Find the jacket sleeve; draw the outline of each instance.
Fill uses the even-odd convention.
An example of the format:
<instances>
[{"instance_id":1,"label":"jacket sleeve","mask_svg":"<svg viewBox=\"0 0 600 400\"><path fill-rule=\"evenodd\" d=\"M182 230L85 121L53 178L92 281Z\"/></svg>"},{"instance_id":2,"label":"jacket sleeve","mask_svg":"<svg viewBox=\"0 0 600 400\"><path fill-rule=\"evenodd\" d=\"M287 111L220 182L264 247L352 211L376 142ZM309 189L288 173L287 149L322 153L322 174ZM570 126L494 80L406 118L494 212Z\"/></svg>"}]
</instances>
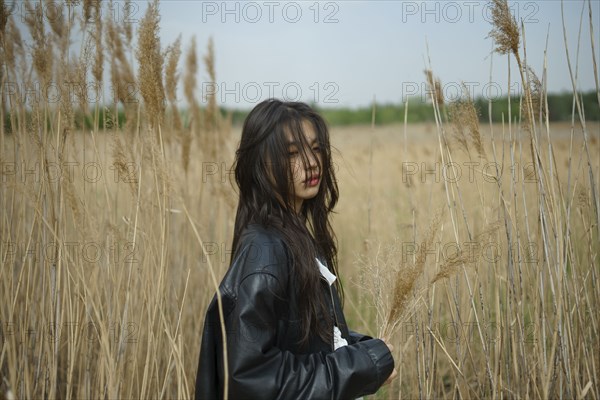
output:
<instances>
[{"instance_id":1,"label":"jacket sleeve","mask_svg":"<svg viewBox=\"0 0 600 400\"><path fill-rule=\"evenodd\" d=\"M340 348L334 352L326 353L322 352L298 355L282 350L276 346L276 337L278 316L285 305L285 288L273 273L263 271L250 274L241 281L235 306L227 319L228 340L229 397L235 399L255 398L274 399L349 399L376 392L393 370L394 361L385 343L378 339L365 340Z\"/></svg>"},{"instance_id":2,"label":"jacket sleeve","mask_svg":"<svg viewBox=\"0 0 600 400\"><path fill-rule=\"evenodd\" d=\"M370 336L366 335L350 330L349 331L349 335L350 339L349 342L353 344L356 343L367 340L374 339Z\"/></svg>"}]
</instances>

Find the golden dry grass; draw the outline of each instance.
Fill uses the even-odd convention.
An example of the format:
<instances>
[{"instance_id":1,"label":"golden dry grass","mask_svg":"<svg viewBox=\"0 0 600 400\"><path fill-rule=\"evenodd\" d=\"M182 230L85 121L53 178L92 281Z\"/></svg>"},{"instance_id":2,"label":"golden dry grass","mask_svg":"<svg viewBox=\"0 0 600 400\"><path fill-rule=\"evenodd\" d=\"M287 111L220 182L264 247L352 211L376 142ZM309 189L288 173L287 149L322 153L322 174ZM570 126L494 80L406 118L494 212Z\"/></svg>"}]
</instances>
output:
<instances>
[{"instance_id":1,"label":"golden dry grass","mask_svg":"<svg viewBox=\"0 0 600 400\"><path fill-rule=\"evenodd\" d=\"M65 196L58 208L61 220L52 225L47 196L41 197L38 190L57 183L25 161L12 175L5 169L2 193L3 221L2 270L3 371L10 386L20 397L38 397L52 388L37 377L37 371L52 372L56 397L145 396L189 397L192 393L204 309L213 292L207 261L182 210L184 202L203 239L218 278L224 273L229 257L234 195L226 177L233 150L215 162L192 156L187 175L178 160L178 143L165 146L164 161L156 143L150 137L111 149L117 139L106 133L96 136L77 134L65 146L63 163L71 163L72 173L63 173L60 185ZM598 365L593 349L599 342L592 310L598 305L597 268L597 245L590 230L591 197L583 184L576 191L571 228L580 244L571 247L575 265L565 274L552 272L557 264L545 262L541 234L535 216L535 183L522 151L515 153L516 164L505 164L503 180L509 183L511 172L521 173L515 204L511 204L510 223L523 236L512 248L525 252L515 257L515 271L507 269L507 243L499 229L483 232L500 219L497 185L485 171L491 166L475 166L464 156L453 160L463 169L460 180L473 239L486 233L487 253L474 250L458 255L456 243L465 249L466 237L455 239L448 211L428 239L429 253L410 246L421 246L434 213L445 204L444 172L436 148L435 125L408 125L408 154L404 156L402 126L370 127L333 128L332 143L340 150L335 160L342 195L334 223L340 246L340 265L346 289L346 312L354 329L377 335L379 321L371 292L363 290L367 281L379 280L387 297L393 288L385 283L403 264L421 267L425 276L406 295L419 297L408 316L395 328L401 377L389 392L412 397L429 387L424 397L451 395L454 391L464 397L522 394L547 387L548 395L562 392L553 382L547 383L541 362L552 357L560 343L552 327L568 318L572 346L565 349L568 360L554 359L575 372L573 386L583 388ZM379 244L379 276L373 276L375 244L366 255L362 248L367 229L368 136L373 135L372 234L370 242ZM556 164L562 168L557 177L564 181L569 157L569 126L553 125ZM580 306L559 319L553 310L551 290L563 291L563 301ZM519 149L522 141L501 140L502 126L494 126L497 147ZM22 160L32 160L39 148L34 143L24 142ZM419 165L410 188L405 187L406 163ZM2 162L13 160L15 140L7 137ZM497 386L492 389L484 372L487 364ZM455 268L448 280L435 276L449 267ZM482 134L490 154L489 130L482 126ZM522 201L532 206L525 221ZM98 182L92 172L98 167L103 172ZM598 136L594 136L592 149L598 151ZM545 368L559 374L548 360ZM439 279L433 287L422 282ZM48 157L52 169L58 160ZM477 322L471 302L476 302ZM236 129L231 145L240 133Z\"/></svg>"}]
</instances>

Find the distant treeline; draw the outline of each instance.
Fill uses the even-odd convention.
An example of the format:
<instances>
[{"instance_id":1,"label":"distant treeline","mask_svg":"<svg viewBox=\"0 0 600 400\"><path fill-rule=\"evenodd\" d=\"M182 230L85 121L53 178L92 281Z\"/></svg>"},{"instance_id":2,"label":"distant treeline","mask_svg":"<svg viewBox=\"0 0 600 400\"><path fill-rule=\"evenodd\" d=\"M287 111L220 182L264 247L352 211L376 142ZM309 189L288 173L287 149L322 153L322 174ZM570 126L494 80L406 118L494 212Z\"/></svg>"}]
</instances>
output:
<instances>
[{"instance_id":1,"label":"distant treeline","mask_svg":"<svg viewBox=\"0 0 600 400\"><path fill-rule=\"evenodd\" d=\"M357 124L370 124L372 117L372 107L346 108L322 107L316 104L312 106L320 112L331 126L341 126ZM549 117L550 122L563 121L570 121L573 107L573 93L562 93L560 94L547 94ZM375 124L380 125L404 122L405 104L375 104ZM408 123L423 122L435 122L432 103L422 101L419 97L409 100L407 118ZM600 108L596 92L592 91L580 94L586 121L600 121ZM99 126L111 129L117 126L122 127L126 124L126 117L121 108L116 116L113 108L102 107L99 111ZM503 115L506 122L508 115L508 100L506 96L492 100L492 122L502 122ZM250 110L220 108L224 118L231 118L233 125L241 125ZM93 118L91 114L75 110L75 129L91 129L93 125ZM474 101L482 123L489 122L489 103L487 99L479 98ZM519 118L520 98L512 95L510 104L511 108L511 115L513 119ZM4 112L4 128L7 133L11 132L11 117L10 112ZM183 124L187 126L189 122L189 116L184 109L182 115ZM30 120L31 115L25 117Z\"/></svg>"},{"instance_id":2,"label":"distant treeline","mask_svg":"<svg viewBox=\"0 0 600 400\"><path fill-rule=\"evenodd\" d=\"M352 108L339 108L321 107L317 105L313 105L324 117L330 125L371 124L372 112L372 107ZM561 93L559 94L548 94L547 98L548 104L548 117L550 121L571 121L573 98L573 93ZM404 104L376 104L375 115L375 123L379 125L404 122L405 108ZM435 122L431 102L424 102L419 98L409 99L407 119L408 123L421 122ZM592 91L580 94L586 121L600 121L600 109L596 92ZM505 121L508 117L508 100L506 96L497 98L492 101L492 122L501 122L503 114ZM489 99L477 98L474 102L479 113L481 122L489 122ZM231 113L234 124L241 124L250 110L222 110ZM519 97L511 96L511 115L513 119L519 117Z\"/></svg>"}]
</instances>

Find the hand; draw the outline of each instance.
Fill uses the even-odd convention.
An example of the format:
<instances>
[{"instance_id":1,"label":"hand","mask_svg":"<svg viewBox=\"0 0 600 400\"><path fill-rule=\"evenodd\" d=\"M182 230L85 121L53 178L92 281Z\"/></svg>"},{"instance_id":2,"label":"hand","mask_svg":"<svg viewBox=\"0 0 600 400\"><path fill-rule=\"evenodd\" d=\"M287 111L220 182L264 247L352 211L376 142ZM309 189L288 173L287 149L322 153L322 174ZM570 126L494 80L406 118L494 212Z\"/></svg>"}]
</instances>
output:
<instances>
[{"instance_id":1,"label":"hand","mask_svg":"<svg viewBox=\"0 0 600 400\"><path fill-rule=\"evenodd\" d=\"M382 386L384 386L390 384L392 380L396 378L398 374L396 369L395 366L392 372L385 382L384 382ZM391 353L393 353L394 347L393 345L389 343L387 338L382 338L382 340L386 345L389 349Z\"/></svg>"},{"instance_id":2,"label":"hand","mask_svg":"<svg viewBox=\"0 0 600 400\"><path fill-rule=\"evenodd\" d=\"M389 349L391 353L392 351L392 354L394 350L394 346L390 343L389 344L389 339L385 338L380 339L384 342Z\"/></svg>"},{"instance_id":3,"label":"hand","mask_svg":"<svg viewBox=\"0 0 600 400\"><path fill-rule=\"evenodd\" d=\"M390 375L382 385L383 386L390 384L392 380L396 378L398 374L396 369L395 367Z\"/></svg>"}]
</instances>

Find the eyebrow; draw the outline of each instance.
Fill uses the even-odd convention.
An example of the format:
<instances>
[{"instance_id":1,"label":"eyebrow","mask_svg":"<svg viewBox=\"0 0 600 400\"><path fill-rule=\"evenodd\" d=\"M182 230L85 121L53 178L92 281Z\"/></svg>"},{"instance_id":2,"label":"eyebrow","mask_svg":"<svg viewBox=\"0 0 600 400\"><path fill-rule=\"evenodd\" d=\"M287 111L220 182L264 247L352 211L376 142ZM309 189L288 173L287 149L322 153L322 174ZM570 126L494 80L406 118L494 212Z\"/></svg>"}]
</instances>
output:
<instances>
[{"instance_id":1,"label":"eyebrow","mask_svg":"<svg viewBox=\"0 0 600 400\"><path fill-rule=\"evenodd\" d=\"M290 146L298 146L299 144L299 142L295 141L291 141L287 143L289 147ZM309 145L312 145L319 141L318 140L317 138L313 138L309 143Z\"/></svg>"}]
</instances>

